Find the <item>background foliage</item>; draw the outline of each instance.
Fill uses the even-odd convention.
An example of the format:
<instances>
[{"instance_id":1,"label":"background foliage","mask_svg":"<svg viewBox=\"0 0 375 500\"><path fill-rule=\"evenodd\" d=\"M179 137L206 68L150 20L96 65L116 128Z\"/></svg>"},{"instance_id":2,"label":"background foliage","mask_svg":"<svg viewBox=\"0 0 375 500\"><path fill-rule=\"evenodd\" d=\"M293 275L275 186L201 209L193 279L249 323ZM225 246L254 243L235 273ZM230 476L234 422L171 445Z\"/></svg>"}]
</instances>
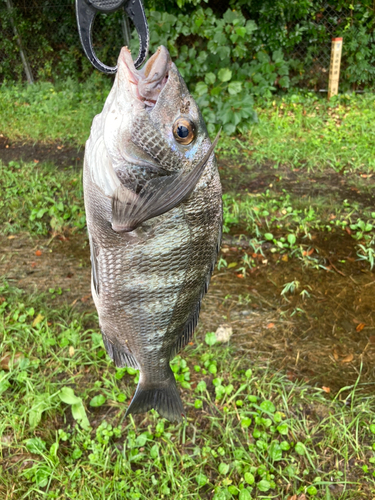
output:
<instances>
[{"instance_id":1,"label":"background foliage","mask_svg":"<svg viewBox=\"0 0 375 500\"><path fill-rule=\"evenodd\" d=\"M253 110L253 96L269 97L276 92L282 92L290 87L301 86L315 89L326 88L331 36L344 36L343 64L340 84L342 89L373 87L375 81L374 0L364 0L350 4L341 0L322 1L300 0L236 0L224 1L202 0L145 0L151 36L151 51L161 44L167 46L187 84L195 92L211 133L222 123L226 133L245 132L256 116ZM14 0L13 17L18 28L35 77L42 80L76 79L84 80L94 71L83 55L78 39L73 1L66 0L59 5L49 0L35 0L31 3L20 0ZM0 14L0 79L6 82L23 79L23 70L11 23L10 14L4 2ZM109 16L98 16L94 29L95 48L102 59L114 65L123 36L124 20L120 12ZM132 50L137 51L137 38L133 32L131 43Z\"/></svg>"}]
</instances>

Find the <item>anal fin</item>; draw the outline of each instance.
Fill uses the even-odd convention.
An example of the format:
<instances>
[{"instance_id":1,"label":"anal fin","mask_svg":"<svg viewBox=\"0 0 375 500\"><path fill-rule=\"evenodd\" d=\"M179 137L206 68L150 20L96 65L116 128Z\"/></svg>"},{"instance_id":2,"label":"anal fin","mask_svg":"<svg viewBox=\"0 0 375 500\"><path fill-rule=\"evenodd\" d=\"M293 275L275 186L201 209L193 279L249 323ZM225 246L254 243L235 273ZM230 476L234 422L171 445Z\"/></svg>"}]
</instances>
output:
<instances>
[{"instance_id":1,"label":"anal fin","mask_svg":"<svg viewBox=\"0 0 375 500\"><path fill-rule=\"evenodd\" d=\"M137 361L133 355L120 347L111 342L107 336L102 332L102 336L104 345L109 356L113 360L117 367L131 367L135 369L139 369L139 365Z\"/></svg>"}]
</instances>

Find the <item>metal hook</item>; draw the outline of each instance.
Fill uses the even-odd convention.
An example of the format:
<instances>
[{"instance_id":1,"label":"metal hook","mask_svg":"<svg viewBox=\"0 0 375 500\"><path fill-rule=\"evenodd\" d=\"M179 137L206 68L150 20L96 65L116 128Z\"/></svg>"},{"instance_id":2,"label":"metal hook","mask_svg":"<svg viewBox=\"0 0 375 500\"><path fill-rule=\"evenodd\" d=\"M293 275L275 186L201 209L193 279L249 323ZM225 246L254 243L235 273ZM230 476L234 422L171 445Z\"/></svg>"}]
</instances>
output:
<instances>
[{"instance_id":1,"label":"metal hook","mask_svg":"<svg viewBox=\"0 0 375 500\"><path fill-rule=\"evenodd\" d=\"M94 51L92 44L92 27L97 12L107 13L111 13L123 7L125 11L134 24L139 37L140 46L138 56L134 63L136 68L142 65L147 55L149 42L149 33L148 26L141 0L76 0L76 15L79 34L82 46L87 57L94 67L100 71L109 74L113 74L117 72L117 66L113 67L107 66L98 59Z\"/></svg>"}]
</instances>

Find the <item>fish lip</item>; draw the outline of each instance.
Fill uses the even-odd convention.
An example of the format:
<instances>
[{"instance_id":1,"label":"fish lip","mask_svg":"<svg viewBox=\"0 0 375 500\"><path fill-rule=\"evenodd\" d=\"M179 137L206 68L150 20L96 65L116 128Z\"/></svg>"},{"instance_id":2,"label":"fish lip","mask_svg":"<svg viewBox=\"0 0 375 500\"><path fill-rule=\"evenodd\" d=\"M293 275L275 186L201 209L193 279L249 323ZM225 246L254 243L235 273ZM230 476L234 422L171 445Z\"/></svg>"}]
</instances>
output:
<instances>
[{"instance_id":1,"label":"fish lip","mask_svg":"<svg viewBox=\"0 0 375 500\"><path fill-rule=\"evenodd\" d=\"M148 108L152 108L156 105L158 98L168 81L168 76L172 63L168 50L164 46L160 46L153 55L149 58L144 67L140 71L135 68L131 53L127 47L122 47L118 61L119 70L124 71L124 75L135 98L142 103Z\"/></svg>"}]
</instances>

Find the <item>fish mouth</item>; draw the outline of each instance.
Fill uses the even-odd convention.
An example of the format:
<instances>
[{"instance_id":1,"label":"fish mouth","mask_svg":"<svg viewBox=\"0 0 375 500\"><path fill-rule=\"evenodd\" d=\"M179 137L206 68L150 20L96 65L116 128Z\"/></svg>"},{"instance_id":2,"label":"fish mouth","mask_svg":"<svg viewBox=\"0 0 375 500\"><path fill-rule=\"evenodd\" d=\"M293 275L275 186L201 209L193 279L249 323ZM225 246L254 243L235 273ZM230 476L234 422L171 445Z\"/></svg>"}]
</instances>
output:
<instances>
[{"instance_id":1,"label":"fish mouth","mask_svg":"<svg viewBox=\"0 0 375 500\"><path fill-rule=\"evenodd\" d=\"M145 66L140 70L136 70L130 51L127 47L123 47L120 53L118 64L119 69L123 67L125 71L125 76L130 85L135 98L143 103L147 107L153 109L162 90L167 83L172 62L168 51L164 46L160 46L157 50L154 55L150 57Z\"/></svg>"}]
</instances>

